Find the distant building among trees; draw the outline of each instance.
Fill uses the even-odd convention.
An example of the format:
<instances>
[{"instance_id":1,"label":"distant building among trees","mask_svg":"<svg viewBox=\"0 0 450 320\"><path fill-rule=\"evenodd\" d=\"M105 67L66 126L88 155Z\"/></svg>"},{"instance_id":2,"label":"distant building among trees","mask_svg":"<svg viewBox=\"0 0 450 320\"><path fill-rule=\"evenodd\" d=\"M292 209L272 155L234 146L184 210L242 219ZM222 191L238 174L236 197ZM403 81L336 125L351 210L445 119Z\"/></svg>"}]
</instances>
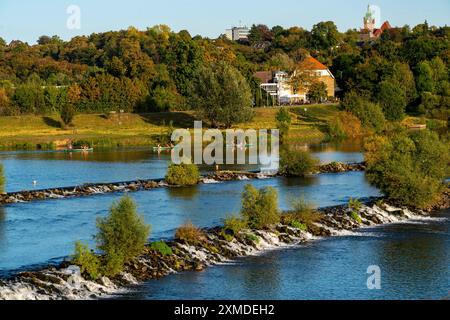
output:
<instances>
[{"instance_id":1,"label":"distant building among trees","mask_svg":"<svg viewBox=\"0 0 450 320\"><path fill-rule=\"evenodd\" d=\"M269 95L275 98L277 102L281 105L314 102L322 102L335 97L335 78L329 69L315 58L309 56L300 62L290 74L285 71L277 71L273 72L267 71L261 71L254 74L255 77L259 79L261 83L260 88Z\"/></svg>"},{"instance_id":2,"label":"distant building among trees","mask_svg":"<svg viewBox=\"0 0 450 320\"><path fill-rule=\"evenodd\" d=\"M380 28L376 28L376 26L377 22L373 12L371 9L370 4L367 9L367 11L363 19L363 23L364 27L361 29L360 34L360 41L366 41L374 39L377 39L382 35L384 31L392 29L392 27L388 21L386 21L382 24Z\"/></svg>"},{"instance_id":3,"label":"distant building among trees","mask_svg":"<svg viewBox=\"0 0 450 320\"><path fill-rule=\"evenodd\" d=\"M250 29L248 27L244 26L237 26L239 27L234 27L230 29L227 29L225 35L227 39L234 41L247 41L250 33Z\"/></svg>"}]
</instances>

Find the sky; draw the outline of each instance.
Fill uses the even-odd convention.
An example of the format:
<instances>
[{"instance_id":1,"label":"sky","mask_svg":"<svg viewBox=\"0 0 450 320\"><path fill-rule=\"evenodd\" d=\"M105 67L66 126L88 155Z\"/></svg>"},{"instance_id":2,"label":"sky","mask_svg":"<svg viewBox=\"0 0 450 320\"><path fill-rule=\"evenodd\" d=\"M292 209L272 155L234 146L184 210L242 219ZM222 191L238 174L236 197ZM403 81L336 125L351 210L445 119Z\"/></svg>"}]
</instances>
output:
<instances>
[{"instance_id":1,"label":"sky","mask_svg":"<svg viewBox=\"0 0 450 320\"><path fill-rule=\"evenodd\" d=\"M333 20L341 31L362 27L362 19L369 3L380 8L382 22L388 19L393 26L416 25L426 20L432 25L442 26L450 24L450 0L371 0L305 0L227 0L223 1L203 0L45 0L0 0L0 36L8 42L12 40L21 40L33 44L42 35L57 35L66 40L78 35L125 29L132 25L142 30L158 24L168 25L175 31L186 29L194 36L198 34L206 37L215 38L226 31L225 29L241 24L249 26L260 23L270 26L279 25L284 27L297 26L309 29L317 22ZM66 12L72 4L80 9L79 19L74 11Z\"/></svg>"}]
</instances>

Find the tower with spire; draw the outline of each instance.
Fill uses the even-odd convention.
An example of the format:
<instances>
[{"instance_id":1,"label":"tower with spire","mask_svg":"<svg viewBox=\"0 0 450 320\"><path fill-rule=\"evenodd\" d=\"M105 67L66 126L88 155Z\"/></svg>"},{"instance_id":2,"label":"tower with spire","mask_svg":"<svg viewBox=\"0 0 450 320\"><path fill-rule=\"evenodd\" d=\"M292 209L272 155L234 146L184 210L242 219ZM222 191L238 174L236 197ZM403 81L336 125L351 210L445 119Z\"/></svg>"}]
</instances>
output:
<instances>
[{"instance_id":1,"label":"tower with spire","mask_svg":"<svg viewBox=\"0 0 450 320\"><path fill-rule=\"evenodd\" d=\"M370 7L370 5L368 5L366 14L365 15L363 20L364 22L364 29L370 32L370 34L372 34L375 28L375 24L376 22L372 11Z\"/></svg>"}]
</instances>

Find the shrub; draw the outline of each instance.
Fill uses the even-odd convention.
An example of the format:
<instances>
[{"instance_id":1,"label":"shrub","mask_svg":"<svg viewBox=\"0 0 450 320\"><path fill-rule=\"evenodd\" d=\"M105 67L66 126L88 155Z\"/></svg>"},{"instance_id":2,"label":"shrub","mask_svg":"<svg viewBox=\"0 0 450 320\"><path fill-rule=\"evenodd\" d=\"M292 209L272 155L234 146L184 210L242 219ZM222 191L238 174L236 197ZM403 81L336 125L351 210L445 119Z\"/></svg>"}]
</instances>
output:
<instances>
[{"instance_id":1,"label":"shrub","mask_svg":"<svg viewBox=\"0 0 450 320\"><path fill-rule=\"evenodd\" d=\"M300 177L304 176L309 173L313 172L315 168L318 164L318 160L310 155L312 154L305 151L293 151L286 147L281 150L280 155L280 166L279 170L281 174L290 177Z\"/></svg>"},{"instance_id":2,"label":"shrub","mask_svg":"<svg viewBox=\"0 0 450 320\"><path fill-rule=\"evenodd\" d=\"M295 220L293 220L292 222L291 220L290 226L294 228L299 229L303 231L307 231L308 229L307 225L299 222Z\"/></svg>"},{"instance_id":3,"label":"shrub","mask_svg":"<svg viewBox=\"0 0 450 320\"><path fill-rule=\"evenodd\" d=\"M315 222L320 221L320 216L314 208L312 204L307 202L303 196L299 199L292 202L292 211L290 214L294 222L297 222L306 226L307 227L311 226Z\"/></svg>"},{"instance_id":4,"label":"shrub","mask_svg":"<svg viewBox=\"0 0 450 320\"><path fill-rule=\"evenodd\" d=\"M155 251L162 255L163 256L172 255L173 253L172 249L163 241L159 241L157 242L153 242L150 247Z\"/></svg>"},{"instance_id":5,"label":"shrub","mask_svg":"<svg viewBox=\"0 0 450 320\"><path fill-rule=\"evenodd\" d=\"M280 216L278 210L278 195L275 189L268 187L259 190L249 184L245 186L242 198L242 207L241 212L248 222L249 228L260 229L265 228L271 225L277 224L280 220Z\"/></svg>"},{"instance_id":6,"label":"shrub","mask_svg":"<svg viewBox=\"0 0 450 320\"><path fill-rule=\"evenodd\" d=\"M354 115L349 112L340 112L337 116L332 119L328 124L328 134L329 138L334 139L352 138L357 137L362 135L361 121Z\"/></svg>"},{"instance_id":7,"label":"shrub","mask_svg":"<svg viewBox=\"0 0 450 320\"><path fill-rule=\"evenodd\" d=\"M448 144L441 141L436 133L426 130L410 134L404 131L396 131L388 137L373 137L366 142L366 149L367 175L369 182L378 187L390 199L400 204L421 208L431 205L441 192L449 161Z\"/></svg>"},{"instance_id":8,"label":"shrub","mask_svg":"<svg viewBox=\"0 0 450 320\"><path fill-rule=\"evenodd\" d=\"M358 199L356 199L350 198L348 205L349 209L352 209L358 212L362 207L362 204L360 200Z\"/></svg>"},{"instance_id":9,"label":"shrub","mask_svg":"<svg viewBox=\"0 0 450 320\"><path fill-rule=\"evenodd\" d=\"M346 138L346 134L345 130L344 125L339 117L335 117L329 121L327 128L327 134L330 140L337 140Z\"/></svg>"},{"instance_id":10,"label":"shrub","mask_svg":"<svg viewBox=\"0 0 450 320\"><path fill-rule=\"evenodd\" d=\"M3 165L0 162L0 193L4 193L5 191L5 183L6 179L5 177Z\"/></svg>"},{"instance_id":11,"label":"shrub","mask_svg":"<svg viewBox=\"0 0 450 320\"><path fill-rule=\"evenodd\" d=\"M224 221L224 226L221 233L226 240L230 241L241 231L247 227L247 222L244 220L238 217L234 216L229 216L231 217L227 217Z\"/></svg>"},{"instance_id":12,"label":"shrub","mask_svg":"<svg viewBox=\"0 0 450 320\"><path fill-rule=\"evenodd\" d=\"M194 164L187 164L184 163L180 164L170 164L165 178L168 184L173 185L185 186L188 185L193 185L197 184L200 178L200 173L198 167Z\"/></svg>"},{"instance_id":13,"label":"shrub","mask_svg":"<svg viewBox=\"0 0 450 320\"><path fill-rule=\"evenodd\" d=\"M97 224L98 232L95 237L97 241L97 246L105 255L106 263L105 270L105 274L113 276L121 272L124 265L140 254L143 250L146 242L150 233L150 226L145 223L143 217L137 214L136 209L136 204L129 196L125 196L118 202L112 205L109 216L97 219Z\"/></svg>"},{"instance_id":14,"label":"shrub","mask_svg":"<svg viewBox=\"0 0 450 320\"><path fill-rule=\"evenodd\" d=\"M176 240L187 243L193 245L197 245L202 243L206 241L206 236L204 232L200 229L195 226L190 222L188 222L183 225L176 230L175 237Z\"/></svg>"},{"instance_id":15,"label":"shrub","mask_svg":"<svg viewBox=\"0 0 450 320\"><path fill-rule=\"evenodd\" d=\"M354 211L352 211L351 214L352 219L353 219L359 223L357 224L361 224L362 222L362 220L358 213Z\"/></svg>"},{"instance_id":16,"label":"shrub","mask_svg":"<svg viewBox=\"0 0 450 320\"><path fill-rule=\"evenodd\" d=\"M251 233L247 234L246 233L245 237L247 241L255 243L259 243L260 239L259 237L253 234L249 234Z\"/></svg>"},{"instance_id":17,"label":"shrub","mask_svg":"<svg viewBox=\"0 0 450 320\"><path fill-rule=\"evenodd\" d=\"M99 258L90 250L89 251L88 245L82 243L78 241L75 244L75 252L72 258L72 263L80 267L82 275L87 276L89 279L96 280L101 277L101 262Z\"/></svg>"}]
</instances>

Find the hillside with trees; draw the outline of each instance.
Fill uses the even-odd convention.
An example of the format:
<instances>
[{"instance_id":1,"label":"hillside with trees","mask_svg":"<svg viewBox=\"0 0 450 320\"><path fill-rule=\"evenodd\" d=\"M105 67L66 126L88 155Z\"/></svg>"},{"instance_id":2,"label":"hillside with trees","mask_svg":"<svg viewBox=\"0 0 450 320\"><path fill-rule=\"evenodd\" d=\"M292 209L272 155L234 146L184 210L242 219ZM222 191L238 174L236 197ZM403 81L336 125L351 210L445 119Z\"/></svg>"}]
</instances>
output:
<instances>
[{"instance_id":1,"label":"hillside with trees","mask_svg":"<svg viewBox=\"0 0 450 320\"><path fill-rule=\"evenodd\" d=\"M242 97L245 107L262 106L266 100L261 94L258 81L253 75L258 70L293 70L306 56L311 55L329 67L336 78L341 98L358 97L360 103L370 104L370 111L380 118L379 108L387 120L400 121L407 113L445 120L450 116L450 88L449 75L450 53L450 27L432 27L425 23L411 28L406 26L385 31L379 40L363 43L358 43L358 32L354 29L341 34L333 22L319 22L309 31L299 27L285 28L278 26L271 28L264 25L254 25L251 29L248 43L235 43L222 36L217 39L209 39L190 35L188 31L173 32L164 24L141 31L131 27L127 30L92 34L63 41L57 36L41 36L34 46L17 40L8 44L0 37L0 115L44 114L59 113L69 122L74 113L106 113L112 111L136 112L140 113L185 110L194 110L199 106L203 108L212 102L200 102L201 90L210 90L198 84L200 80L210 76L209 85L221 85L230 89L237 88L233 83L242 83L238 87L242 89L236 96ZM349 102L344 107L355 114L362 113L361 107ZM248 120L248 113L233 119L220 120L228 126L231 122ZM317 88L311 97L318 100L324 88ZM228 70L221 79L214 75L217 69ZM371 116L365 115L363 121L371 121ZM215 98L222 96L216 89ZM213 111L220 114L220 107ZM226 86L221 81L229 81ZM258 46L262 41L266 45Z\"/></svg>"}]
</instances>

